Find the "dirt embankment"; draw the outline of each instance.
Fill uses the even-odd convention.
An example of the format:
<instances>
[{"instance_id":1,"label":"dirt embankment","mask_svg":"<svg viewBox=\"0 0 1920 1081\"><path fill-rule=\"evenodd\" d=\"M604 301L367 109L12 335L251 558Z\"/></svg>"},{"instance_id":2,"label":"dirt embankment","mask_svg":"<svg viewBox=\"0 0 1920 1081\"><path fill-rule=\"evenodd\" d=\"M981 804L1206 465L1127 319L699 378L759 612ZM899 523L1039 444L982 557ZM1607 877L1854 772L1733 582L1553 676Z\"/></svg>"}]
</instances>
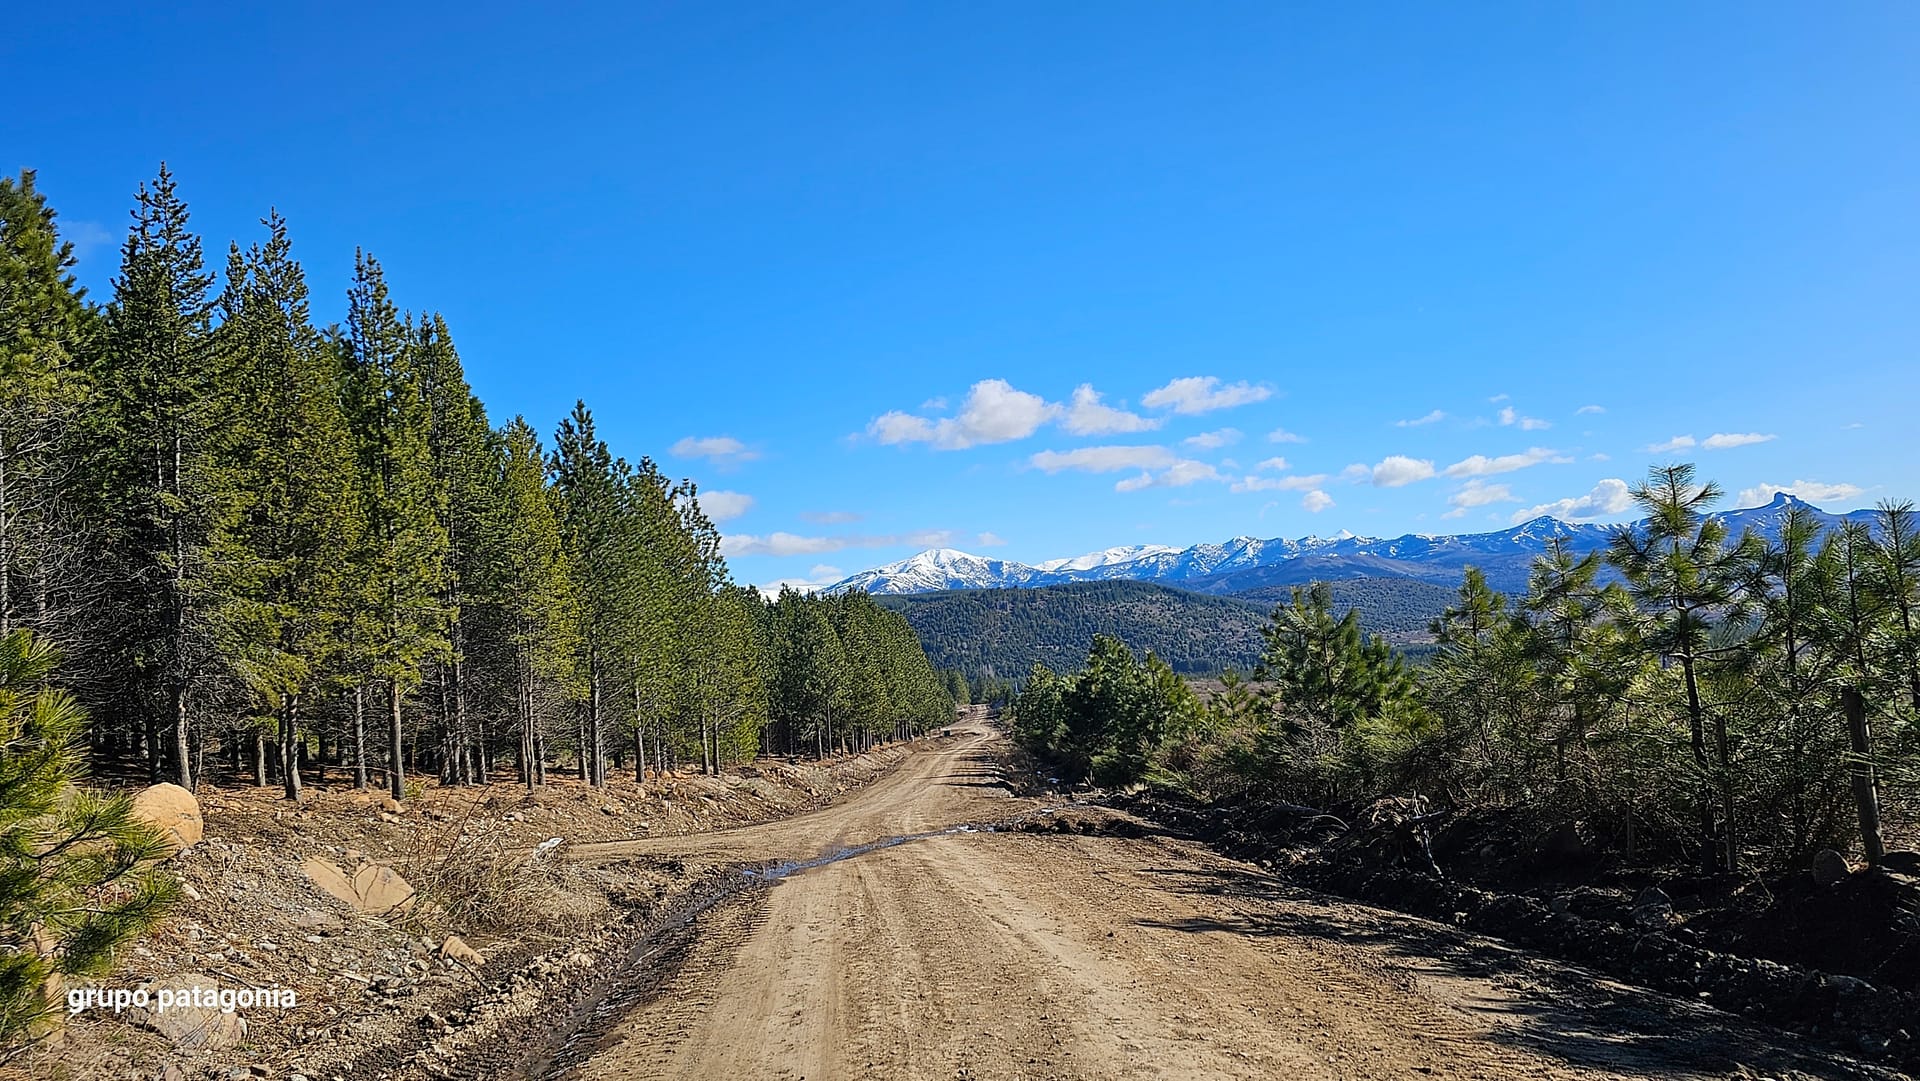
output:
<instances>
[{"instance_id":1,"label":"dirt embankment","mask_svg":"<svg viewBox=\"0 0 1920 1081\"><path fill-rule=\"evenodd\" d=\"M1484 822L1438 833L1430 846L1439 866L1429 869L1417 848L1384 843L1329 817L1314 818L1305 808L1209 807L1167 795L1143 793L1107 801L1270 870L1290 882L1452 924L1820 1040L1831 1046L1920 1070L1920 877L1880 870L1856 870L1835 881L1821 882L1806 872L1761 879L1732 880L1607 868L1594 852L1566 852L1551 831L1501 857L1492 847L1480 844Z\"/></svg>"},{"instance_id":2,"label":"dirt embankment","mask_svg":"<svg viewBox=\"0 0 1920 1081\"><path fill-rule=\"evenodd\" d=\"M863 790L913 754L911 743L820 763L765 760L712 778L689 772L649 778L644 786L621 776L599 791L565 776L530 794L518 786L427 787L403 805L340 785L310 788L297 809L270 790L208 790L200 795L205 838L169 863L186 887L186 900L154 935L124 950L111 976L69 982L69 988L136 989L183 985L294 991L297 1007L243 1009L231 1016L173 1011L169 1017L91 1007L70 1020L58 1041L0 1068L0 1074L53 1079L263 1076L370 1077L409 1058L435 1036L485 1016L489 1034L511 1032L516 1011L545 983L580 984L582 968L621 951L711 889L704 875L668 864L586 865L564 857L577 846L650 837L691 837L818 810ZM367 886L376 875L400 880L395 888Z\"/></svg>"}]
</instances>

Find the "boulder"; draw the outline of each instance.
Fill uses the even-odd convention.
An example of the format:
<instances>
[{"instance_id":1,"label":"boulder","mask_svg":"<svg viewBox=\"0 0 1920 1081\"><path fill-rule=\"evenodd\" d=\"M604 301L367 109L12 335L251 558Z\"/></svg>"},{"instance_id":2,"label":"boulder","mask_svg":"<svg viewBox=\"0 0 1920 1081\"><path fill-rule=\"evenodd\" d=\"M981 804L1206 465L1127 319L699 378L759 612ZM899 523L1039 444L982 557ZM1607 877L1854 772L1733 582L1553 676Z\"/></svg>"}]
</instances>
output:
<instances>
[{"instance_id":1,"label":"boulder","mask_svg":"<svg viewBox=\"0 0 1920 1081\"><path fill-rule=\"evenodd\" d=\"M386 813L395 814L400 814L405 813L406 807L402 802L391 797L388 797L381 800L380 805L380 809Z\"/></svg>"},{"instance_id":2,"label":"boulder","mask_svg":"<svg viewBox=\"0 0 1920 1081\"><path fill-rule=\"evenodd\" d=\"M151 826L168 839L175 853L203 840L204 824L197 798L186 789L173 783L162 783L148 787L133 798L133 817Z\"/></svg>"},{"instance_id":3,"label":"boulder","mask_svg":"<svg viewBox=\"0 0 1920 1081\"><path fill-rule=\"evenodd\" d=\"M1567 822L1557 827L1541 838L1536 847L1537 856L1546 862L1577 863L1590 861L1600 854L1601 849L1589 826L1583 822Z\"/></svg>"},{"instance_id":4,"label":"boulder","mask_svg":"<svg viewBox=\"0 0 1920 1081\"><path fill-rule=\"evenodd\" d=\"M450 935L441 945L439 951L441 956L470 967L481 967L484 963L484 957L465 943L459 937Z\"/></svg>"},{"instance_id":5,"label":"boulder","mask_svg":"<svg viewBox=\"0 0 1920 1081\"><path fill-rule=\"evenodd\" d=\"M350 875L331 862L315 857L310 857L302 863L302 871L325 892L362 913L380 915L409 909L416 901L415 890L392 868L371 864L362 864Z\"/></svg>"},{"instance_id":6,"label":"boulder","mask_svg":"<svg viewBox=\"0 0 1920 1081\"><path fill-rule=\"evenodd\" d=\"M1646 887L1633 898L1631 909L1632 923L1641 928L1650 930L1665 929L1674 922L1674 908L1670 897L1658 887Z\"/></svg>"},{"instance_id":7,"label":"boulder","mask_svg":"<svg viewBox=\"0 0 1920 1081\"><path fill-rule=\"evenodd\" d=\"M1851 869L1845 857L1837 851L1830 849L1823 849L1814 855L1811 866L1812 876L1817 884L1824 887L1830 887L1844 881L1851 873Z\"/></svg>"},{"instance_id":8,"label":"boulder","mask_svg":"<svg viewBox=\"0 0 1920 1081\"><path fill-rule=\"evenodd\" d=\"M237 1045L246 1038L248 1025L238 1012L224 1012L217 1008L171 1005L162 1011L156 1007L131 1009L128 1016L135 1023L160 1034L182 1049L226 1049ZM177 990L200 988L218 989L219 981L210 976L189 973L157 980L152 990L157 993L161 988Z\"/></svg>"}]
</instances>

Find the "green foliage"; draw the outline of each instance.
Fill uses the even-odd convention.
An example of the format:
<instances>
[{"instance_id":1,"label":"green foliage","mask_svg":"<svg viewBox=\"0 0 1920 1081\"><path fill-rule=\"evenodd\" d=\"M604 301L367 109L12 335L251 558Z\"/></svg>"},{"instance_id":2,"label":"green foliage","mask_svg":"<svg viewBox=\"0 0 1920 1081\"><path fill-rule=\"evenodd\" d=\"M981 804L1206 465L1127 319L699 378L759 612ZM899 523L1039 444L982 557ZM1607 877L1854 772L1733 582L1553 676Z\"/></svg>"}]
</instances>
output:
<instances>
[{"instance_id":1,"label":"green foliage","mask_svg":"<svg viewBox=\"0 0 1920 1081\"><path fill-rule=\"evenodd\" d=\"M1024 746L1055 764L1065 779L1109 786L1127 786L1149 778L1154 754L1168 736L1194 721L1200 703L1184 680L1151 653L1139 661L1119 638L1098 634L1090 648L1084 668L1070 677L1058 676L1043 666L1035 665L1013 707L1013 731Z\"/></svg>"},{"instance_id":2,"label":"green foliage","mask_svg":"<svg viewBox=\"0 0 1920 1081\"><path fill-rule=\"evenodd\" d=\"M1149 583L1114 581L1018 589L960 591L877 598L880 604L903 613L922 639L937 666L1016 679L1036 663L1059 669L1076 664L1085 656L1097 634L1111 634L1160 657L1178 672L1207 675L1229 668L1250 668L1259 656L1263 608L1233 598L1213 597Z\"/></svg>"},{"instance_id":3,"label":"green foliage","mask_svg":"<svg viewBox=\"0 0 1920 1081\"><path fill-rule=\"evenodd\" d=\"M34 1031L60 1003L43 994L52 976L104 973L116 949L151 926L177 896L177 885L154 866L168 850L164 838L132 816L131 799L74 788L84 771L84 713L70 695L45 683L54 666L51 650L22 629L0 638L0 1047Z\"/></svg>"}]
</instances>

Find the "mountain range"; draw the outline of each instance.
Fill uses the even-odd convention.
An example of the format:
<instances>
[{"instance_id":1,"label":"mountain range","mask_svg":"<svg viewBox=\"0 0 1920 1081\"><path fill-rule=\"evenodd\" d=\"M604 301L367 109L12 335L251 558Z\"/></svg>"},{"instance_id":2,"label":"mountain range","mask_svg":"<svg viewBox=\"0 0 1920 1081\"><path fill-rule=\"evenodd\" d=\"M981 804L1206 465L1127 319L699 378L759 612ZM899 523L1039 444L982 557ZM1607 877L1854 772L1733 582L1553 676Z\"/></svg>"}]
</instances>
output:
<instances>
[{"instance_id":1,"label":"mountain range","mask_svg":"<svg viewBox=\"0 0 1920 1081\"><path fill-rule=\"evenodd\" d=\"M949 548L932 549L895 563L858 573L828 588L828 592L863 590L877 594L912 594L952 590L1002 589L1117 580L1155 582L1207 594L1234 594L1313 581L1369 578L1408 579L1450 587L1458 584L1467 566L1478 566L1496 590L1524 592L1531 564L1554 537L1563 537L1576 554L1606 547L1616 529L1636 527L1577 524L1542 516L1501 531L1460 535L1409 534L1389 539L1363 537L1344 532L1331 537L1309 536L1297 539L1260 539L1246 536L1183 548L1160 545L1132 545L1032 564L986 558ZM1832 515L1783 492L1766 505L1718 513L1734 538L1749 530L1773 540L1789 507L1807 507L1828 530L1849 519L1864 520L1874 513L1865 509Z\"/></svg>"}]
</instances>

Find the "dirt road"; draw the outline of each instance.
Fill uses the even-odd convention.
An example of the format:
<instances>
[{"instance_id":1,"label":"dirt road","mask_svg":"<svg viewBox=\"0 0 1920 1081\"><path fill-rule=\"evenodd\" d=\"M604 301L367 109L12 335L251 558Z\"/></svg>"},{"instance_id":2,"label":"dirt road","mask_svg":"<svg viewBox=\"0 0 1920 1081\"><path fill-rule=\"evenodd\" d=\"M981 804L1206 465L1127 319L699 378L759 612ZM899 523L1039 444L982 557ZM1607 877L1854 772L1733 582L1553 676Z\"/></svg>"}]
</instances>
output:
<instances>
[{"instance_id":1,"label":"dirt road","mask_svg":"<svg viewBox=\"0 0 1920 1081\"><path fill-rule=\"evenodd\" d=\"M1256 870L1186 841L993 832L942 833L894 844L891 839L1007 816L1026 806L999 783L990 729L972 723L846 804L790 820L713 835L618 843L584 850L585 857L657 856L714 863L821 860L708 915L691 951L662 988L613 1027L594 1053L562 1076L587 1079L693 1078L1160 1079L1263 1078L1612 1078L1864 1076L1856 1063L1792 1050L1793 1037L1527 955L1446 927L1293 889Z\"/></svg>"}]
</instances>

